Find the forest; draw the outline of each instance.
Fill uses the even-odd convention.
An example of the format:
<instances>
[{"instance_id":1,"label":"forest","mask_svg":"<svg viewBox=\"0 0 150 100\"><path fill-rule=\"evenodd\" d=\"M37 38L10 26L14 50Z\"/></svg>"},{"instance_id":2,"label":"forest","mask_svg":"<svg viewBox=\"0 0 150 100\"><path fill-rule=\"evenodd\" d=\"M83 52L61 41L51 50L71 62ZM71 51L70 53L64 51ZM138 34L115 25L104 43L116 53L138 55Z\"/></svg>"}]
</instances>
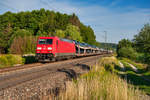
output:
<instances>
[{"instance_id":1,"label":"forest","mask_svg":"<svg viewBox=\"0 0 150 100\"><path fill-rule=\"evenodd\" d=\"M66 38L74 40L79 40L77 41L88 43L92 45L97 45L98 47L99 43L96 41L96 37L93 30L90 26L84 25L74 13L70 15L52 11L43 9L23 12L14 13L10 12L9 11L1 15L0 16L0 53L7 54L5 53L19 54L34 53L37 39L40 36L57 36L62 38Z\"/></svg>"},{"instance_id":2,"label":"forest","mask_svg":"<svg viewBox=\"0 0 150 100\"><path fill-rule=\"evenodd\" d=\"M132 40L124 39L123 39L120 41L119 42L117 46L117 51L118 57L124 57L132 60L138 62L143 63L150 64L150 24L148 23L149 24L145 24L144 27L142 27L140 31L137 35L136 34ZM150 67L150 66L148 67L149 69Z\"/></svg>"}]
</instances>

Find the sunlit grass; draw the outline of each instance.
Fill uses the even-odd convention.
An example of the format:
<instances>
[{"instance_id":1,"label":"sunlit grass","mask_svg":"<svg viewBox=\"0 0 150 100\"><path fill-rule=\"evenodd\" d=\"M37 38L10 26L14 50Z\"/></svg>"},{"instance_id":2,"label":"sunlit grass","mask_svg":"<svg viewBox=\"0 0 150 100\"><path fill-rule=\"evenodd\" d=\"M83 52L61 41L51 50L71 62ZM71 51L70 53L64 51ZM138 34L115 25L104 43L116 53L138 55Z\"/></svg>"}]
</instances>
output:
<instances>
[{"instance_id":1,"label":"sunlit grass","mask_svg":"<svg viewBox=\"0 0 150 100\"><path fill-rule=\"evenodd\" d=\"M121 61L124 65L125 66L125 70L124 74L120 74L120 76L125 77L126 77L126 79L129 83L135 85L133 86L138 86L141 91L142 89L145 93L150 94L150 76L149 72L144 69L146 68L141 66L141 67L134 66L138 68L137 72L136 70L135 72L128 63L130 63L128 62L126 61L129 59L122 59ZM132 64L136 63L130 60L131 65Z\"/></svg>"},{"instance_id":2,"label":"sunlit grass","mask_svg":"<svg viewBox=\"0 0 150 100\"><path fill-rule=\"evenodd\" d=\"M129 59L125 58L121 58L121 60L122 60L129 63L133 65L139 69L147 68L146 67L146 65L145 64L137 63Z\"/></svg>"},{"instance_id":3,"label":"sunlit grass","mask_svg":"<svg viewBox=\"0 0 150 100\"><path fill-rule=\"evenodd\" d=\"M140 91L139 89L134 87L126 82L127 81L123 79L113 72L115 65L119 63L115 57L106 57L101 59L100 58L99 64L94 67L92 67L92 69L89 73L82 75L79 79L75 80L72 82L68 82L66 92L59 95L57 99L64 100L148 100L148 99L144 92Z\"/></svg>"},{"instance_id":4,"label":"sunlit grass","mask_svg":"<svg viewBox=\"0 0 150 100\"><path fill-rule=\"evenodd\" d=\"M24 62L23 58L19 55L16 55L8 54L6 55L1 55L0 58L0 68L11 67L17 64L23 64Z\"/></svg>"}]
</instances>

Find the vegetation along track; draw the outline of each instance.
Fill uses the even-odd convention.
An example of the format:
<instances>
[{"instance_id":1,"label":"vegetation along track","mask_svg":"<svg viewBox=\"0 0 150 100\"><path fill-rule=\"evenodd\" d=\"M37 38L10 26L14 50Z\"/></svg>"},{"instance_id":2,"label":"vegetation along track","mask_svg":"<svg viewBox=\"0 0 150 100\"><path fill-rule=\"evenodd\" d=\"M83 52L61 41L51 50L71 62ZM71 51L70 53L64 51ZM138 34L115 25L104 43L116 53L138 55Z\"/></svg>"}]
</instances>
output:
<instances>
[{"instance_id":1,"label":"vegetation along track","mask_svg":"<svg viewBox=\"0 0 150 100\"><path fill-rule=\"evenodd\" d=\"M49 76L53 78L51 81L58 81L54 78L57 76L59 76L56 78L62 78L64 74L62 75L60 74L65 73L71 78L76 78L77 76L78 75L74 72L73 68L78 68L74 66L78 66L83 68L81 69L89 70L89 66L91 65L95 65L97 59L98 60L100 57L105 56L109 56L107 55L99 55L97 56L93 56L81 58L76 59L72 59L63 61L56 62L43 64L35 64L35 67L31 66L31 68L26 68L14 71L4 72L0 75L0 98L5 96L8 95L10 96L11 94L11 89L7 95L5 91L5 90L10 89L16 86L19 85L24 84L30 81L37 80L35 79L43 78ZM76 71L78 71L77 69ZM80 73L79 71L78 73Z\"/></svg>"}]
</instances>

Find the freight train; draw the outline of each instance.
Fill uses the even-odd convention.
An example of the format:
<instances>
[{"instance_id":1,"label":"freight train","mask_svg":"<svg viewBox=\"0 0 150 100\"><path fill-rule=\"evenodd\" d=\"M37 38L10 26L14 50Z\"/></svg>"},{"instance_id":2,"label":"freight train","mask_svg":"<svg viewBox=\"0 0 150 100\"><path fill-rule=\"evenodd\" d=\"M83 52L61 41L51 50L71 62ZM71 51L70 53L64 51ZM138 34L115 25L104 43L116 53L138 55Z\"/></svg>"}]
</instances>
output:
<instances>
[{"instance_id":1,"label":"freight train","mask_svg":"<svg viewBox=\"0 0 150 100\"><path fill-rule=\"evenodd\" d=\"M38 42L37 40L36 55L36 59L39 61L54 61L62 59L67 59L72 58L85 56L96 55L104 53L108 53L108 52L97 47L92 45L90 45L86 43L81 43L75 40L72 40L61 38L55 36L53 37L39 37Z\"/></svg>"}]
</instances>

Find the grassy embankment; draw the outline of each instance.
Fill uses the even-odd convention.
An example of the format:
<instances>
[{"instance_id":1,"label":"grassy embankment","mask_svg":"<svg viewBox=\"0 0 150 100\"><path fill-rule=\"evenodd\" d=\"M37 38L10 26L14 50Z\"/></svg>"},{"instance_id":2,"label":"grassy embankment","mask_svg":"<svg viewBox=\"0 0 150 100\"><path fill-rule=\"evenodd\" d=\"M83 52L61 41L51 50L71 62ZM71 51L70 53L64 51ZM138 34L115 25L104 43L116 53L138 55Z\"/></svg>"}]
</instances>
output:
<instances>
[{"instance_id":1,"label":"grassy embankment","mask_svg":"<svg viewBox=\"0 0 150 100\"><path fill-rule=\"evenodd\" d=\"M146 68L146 65L142 64L136 63L128 59L122 58L124 59L120 59L120 61L124 64L125 68L124 74L119 74L120 76L125 77L126 77L126 78L129 84L130 83L134 85L134 86L138 86L140 90L141 89L144 90L146 93L150 95L150 70L149 72ZM133 70L128 63L129 63L135 66L138 70L136 71Z\"/></svg>"},{"instance_id":2,"label":"grassy embankment","mask_svg":"<svg viewBox=\"0 0 150 100\"><path fill-rule=\"evenodd\" d=\"M22 57L21 55L5 54L4 55L0 55L0 68L13 67L15 67L13 66L20 64L18 65L22 64L20 65L25 64L37 62L36 61L34 56L26 56Z\"/></svg>"},{"instance_id":3,"label":"grassy embankment","mask_svg":"<svg viewBox=\"0 0 150 100\"><path fill-rule=\"evenodd\" d=\"M119 76L115 73L119 73L119 70L117 70L122 68L119 68L118 60L114 57L105 57L104 59L103 57L95 67L92 67L92 70L88 73L83 75L79 78L78 79L68 83L67 86L66 92L59 95L58 98L62 100L148 100L146 94L142 91L139 90L137 86L136 88L132 85L127 83L127 81L123 78ZM116 68L118 69L115 69Z\"/></svg>"}]
</instances>

